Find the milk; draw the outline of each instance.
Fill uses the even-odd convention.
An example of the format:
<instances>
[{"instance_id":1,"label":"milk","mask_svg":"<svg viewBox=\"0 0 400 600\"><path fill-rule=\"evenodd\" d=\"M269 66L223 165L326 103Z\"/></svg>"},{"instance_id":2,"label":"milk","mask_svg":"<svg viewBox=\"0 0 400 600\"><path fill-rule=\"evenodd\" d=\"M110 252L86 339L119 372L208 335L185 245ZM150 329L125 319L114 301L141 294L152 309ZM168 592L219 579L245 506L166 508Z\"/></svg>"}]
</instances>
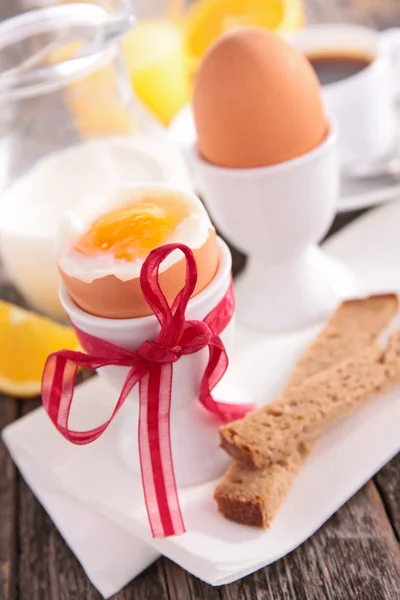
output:
<instances>
[{"instance_id":1,"label":"milk","mask_svg":"<svg viewBox=\"0 0 400 600\"><path fill-rule=\"evenodd\" d=\"M189 178L180 157L169 147L137 138L112 138L87 142L52 153L41 160L22 177L18 179L0 195L0 248L1 258L12 281L33 307L50 316L63 319L65 315L58 299L59 277L54 257L54 246L60 220L66 210L89 203L100 202L119 185L130 182L166 182L190 191L191 186Z\"/></svg>"}]
</instances>

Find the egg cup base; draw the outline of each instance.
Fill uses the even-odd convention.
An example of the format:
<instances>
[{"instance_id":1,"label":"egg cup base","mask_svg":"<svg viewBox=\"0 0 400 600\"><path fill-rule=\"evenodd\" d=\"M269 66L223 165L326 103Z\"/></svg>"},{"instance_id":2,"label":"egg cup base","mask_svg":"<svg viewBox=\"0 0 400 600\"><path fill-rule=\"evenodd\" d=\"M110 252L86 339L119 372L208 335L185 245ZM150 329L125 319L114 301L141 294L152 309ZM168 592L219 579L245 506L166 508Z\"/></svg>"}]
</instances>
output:
<instances>
[{"instance_id":1,"label":"egg cup base","mask_svg":"<svg viewBox=\"0 0 400 600\"><path fill-rule=\"evenodd\" d=\"M237 305L237 321L248 327L273 333L294 330L313 325L326 318L343 299L350 297L355 293L355 278L350 268L329 256L317 246L311 246L300 255L283 264L269 265L251 258L245 272L240 277L235 286Z\"/></svg>"}]
</instances>

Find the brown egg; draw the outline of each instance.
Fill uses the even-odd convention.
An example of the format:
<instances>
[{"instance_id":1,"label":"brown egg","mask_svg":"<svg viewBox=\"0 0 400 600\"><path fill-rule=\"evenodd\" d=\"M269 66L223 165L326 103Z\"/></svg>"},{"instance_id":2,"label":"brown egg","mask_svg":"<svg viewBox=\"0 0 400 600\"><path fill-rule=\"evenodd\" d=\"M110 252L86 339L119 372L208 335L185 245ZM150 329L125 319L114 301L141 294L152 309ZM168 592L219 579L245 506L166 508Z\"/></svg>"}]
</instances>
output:
<instances>
[{"instance_id":1,"label":"brown egg","mask_svg":"<svg viewBox=\"0 0 400 600\"><path fill-rule=\"evenodd\" d=\"M216 234L204 207L196 196L160 186L155 187L125 186L124 191L116 195L108 209L98 214L87 217L77 230L76 217L71 215L60 230L57 243L58 267L63 281L71 297L80 308L90 314L104 318L121 319L144 317L153 314L142 293L140 282L140 273L144 262L152 249L170 243L181 243L192 249L197 265L197 283L193 296L203 290L213 279L218 269L219 251ZM182 253L176 252L160 264L159 282L170 305L185 284L186 261Z\"/></svg>"},{"instance_id":2,"label":"brown egg","mask_svg":"<svg viewBox=\"0 0 400 600\"><path fill-rule=\"evenodd\" d=\"M200 154L210 163L227 168L251 168L272 165L295 158L313 149L326 137L328 127L322 103L319 82L307 58L278 35L265 29L256 27L244 27L223 35L207 52L198 71L194 89L193 108Z\"/></svg>"},{"instance_id":3,"label":"brown egg","mask_svg":"<svg viewBox=\"0 0 400 600\"><path fill-rule=\"evenodd\" d=\"M59 267L60 274L71 297L80 308L93 315L106 318L117 319L136 318L150 315L152 312L143 296L140 285L139 278L123 281L114 275L108 275L88 283L68 275ZM201 247L193 250L198 270L198 279L193 297L204 289L214 279L218 266L219 256L215 230L211 229L205 244ZM185 274L186 264L184 258L159 274L159 279L162 290L170 305L185 282Z\"/></svg>"}]
</instances>

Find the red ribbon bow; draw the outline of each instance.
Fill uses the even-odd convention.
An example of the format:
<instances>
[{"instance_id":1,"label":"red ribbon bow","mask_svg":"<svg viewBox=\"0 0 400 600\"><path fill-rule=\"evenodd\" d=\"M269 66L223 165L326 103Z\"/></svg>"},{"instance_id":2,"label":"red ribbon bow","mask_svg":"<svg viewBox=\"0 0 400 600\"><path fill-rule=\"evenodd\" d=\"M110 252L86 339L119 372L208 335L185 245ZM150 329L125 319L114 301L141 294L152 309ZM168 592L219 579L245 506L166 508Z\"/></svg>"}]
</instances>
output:
<instances>
[{"instance_id":1,"label":"red ribbon bow","mask_svg":"<svg viewBox=\"0 0 400 600\"><path fill-rule=\"evenodd\" d=\"M232 285L222 300L203 321L185 321L186 307L197 283L197 267L192 251L183 244L168 244L152 251L144 263L141 271L140 282L144 297L160 323L161 329L155 341L145 341L137 352L127 350L78 330L77 335L87 354L66 350L53 353L48 357L44 370L42 384L42 399L44 408L60 433L69 441L76 444L88 444L97 439L107 428L135 385L139 383L139 451L144 495L150 526L154 537L163 537L182 534L185 530L178 499L171 452L170 426L171 393L173 365L181 356L192 354L206 347L209 349L209 358L200 386L199 400L207 410L225 422L240 418L255 407L248 404L241 405L220 403L214 400L211 393L224 374L228 365L228 358L222 341L219 336L232 318L234 311L234 299ZM99 427L86 431L74 431L69 429L68 423L77 371L80 366L93 370L110 365L130 368L116 405L109 419ZM158 276L160 265L167 256L178 248L184 253L186 261L186 282L170 307L159 285Z\"/></svg>"}]
</instances>

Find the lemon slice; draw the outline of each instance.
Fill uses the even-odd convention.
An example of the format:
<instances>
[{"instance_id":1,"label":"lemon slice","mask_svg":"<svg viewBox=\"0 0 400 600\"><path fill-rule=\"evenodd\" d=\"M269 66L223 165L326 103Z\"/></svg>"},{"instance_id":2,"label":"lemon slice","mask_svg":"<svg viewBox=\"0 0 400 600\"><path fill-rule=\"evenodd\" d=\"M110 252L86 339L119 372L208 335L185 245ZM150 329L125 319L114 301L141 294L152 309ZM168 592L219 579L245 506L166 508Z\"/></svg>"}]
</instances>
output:
<instances>
[{"instance_id":1,"label":"lemon slice","mask_svg":"<svg viewBox=\"0 0 400 600\"><path fill-rule=\"evenodd\" d=\"M72 328L58 324L7 302L0 301L0 392L17 397L30 397L40 394L42 372L48 355L53 352L65 348L75 350L79 349L77 339Z\"/></svg>"},{"instance_id":2,"label":"lemon slice","mask_svg":"<svg viewBox=\"0 0 400 600\"><path fill-rule=\"evenodd\" d=\"M301 0L198 0L188 12L185 25L186 48L188 56L190 74L193 75L197 68L200 60L213 42L222 34L231 29L245 25L252 25L261 26L279 32L288 32L302 27L305 21L304 10Z\"/></svg>"}]
</instances>

